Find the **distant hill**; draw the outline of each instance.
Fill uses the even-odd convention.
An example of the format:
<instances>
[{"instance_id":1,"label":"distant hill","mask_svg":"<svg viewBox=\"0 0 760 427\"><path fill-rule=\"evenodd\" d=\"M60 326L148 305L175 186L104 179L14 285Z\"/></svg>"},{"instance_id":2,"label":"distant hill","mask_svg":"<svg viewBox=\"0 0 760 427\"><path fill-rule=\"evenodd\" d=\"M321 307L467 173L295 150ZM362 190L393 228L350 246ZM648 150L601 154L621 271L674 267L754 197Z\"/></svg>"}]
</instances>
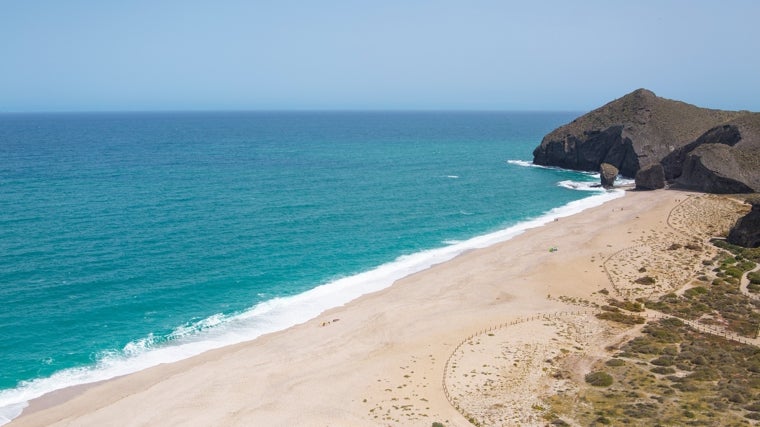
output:
<instances>
[{"instance_id":1,"label":"distant hill","mask_svg":"<svg viewBox=\"0 0 760 427\"><path fill-rule=\"evenodd\" d=\"M647 174L648 180L652 176L664 176L670 182L701 191L721 193L752 192L760 191L760 114L746 111L725 111L702 108L682 102L659 97L649 90L638 89L548 133L533 153L535 164L587 171L599 171L601 164L606 163L617 167L622 175L633 178L641 171L662 168L659 174Z\"/></svg>"}]
</instances>

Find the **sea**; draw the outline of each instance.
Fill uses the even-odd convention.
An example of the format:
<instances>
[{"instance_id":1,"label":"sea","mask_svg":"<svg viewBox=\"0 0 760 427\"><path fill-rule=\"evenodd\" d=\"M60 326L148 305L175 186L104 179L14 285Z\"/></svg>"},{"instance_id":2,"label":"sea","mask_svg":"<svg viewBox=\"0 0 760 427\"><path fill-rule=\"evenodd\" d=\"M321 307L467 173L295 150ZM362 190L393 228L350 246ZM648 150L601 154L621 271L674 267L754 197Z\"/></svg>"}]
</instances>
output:
<instances>
[{"instance_id":1,"label":"sea","mask_svg":"<svg viewBox=\"0 0 760 427\"><path fill-rule=\"evenodd\" d=\"M62 388L104 380L247 340L306 321L324 311L391 285L396 280L467 251L509 239L523 231L622 196L622 190L597 188L598 175L532 165L532 151L547 132L581 114L574 112L161 112L157 113L100 113L0 114L0 425L19 415L29 400Z\"/></svg>"}]
</instances>

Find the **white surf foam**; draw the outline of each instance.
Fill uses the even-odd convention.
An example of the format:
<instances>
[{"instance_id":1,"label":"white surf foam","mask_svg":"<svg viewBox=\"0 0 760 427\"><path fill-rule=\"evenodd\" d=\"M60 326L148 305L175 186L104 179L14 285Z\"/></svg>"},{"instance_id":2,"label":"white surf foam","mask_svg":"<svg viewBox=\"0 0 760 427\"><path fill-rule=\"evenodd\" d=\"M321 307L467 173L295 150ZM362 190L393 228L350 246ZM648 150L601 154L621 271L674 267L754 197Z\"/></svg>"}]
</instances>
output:
<instances>
[{"instance_id":1,"label":"white surf foam","mask_svg":"<svg viewBox=\"0 0 760 427\"><path fill-rule=\"evenodd\" d=\"M573 190L586 191L596 191L594 192L606 191L601 186L599 182L579 181L568 180L564 180L557 183L558 186L569 189Z\"/></svg>"},{"instance_id":2,"label":"white surf foam","mask_svg":"<svg viewBox=\"0 0 760 427\"><path fill-rule=\"evenodd\" d=\"M552 166L544 166L535 164L530 161L522 160L507 160L507 163L510 164L525 167L531 167L536 168L557 170L570 171L584 174L596 179L600 179L600 174L597 172L590 172L570 170ZM615 182L615 186L625 186L634 184L635 180L630 178L623 177L622 175L618 175Z\"/></svg>"},{"instance_id":3,"label":"white surf foam","mask_svg":"<svg viewBox=\"0 0 760 427\"><path fill-rule=\"evenodd\" d=\"M328 309L341 306L363 295L389 287L396 280L449 260L471 249L483 248L512 238L530 229L544 225L558 218L566 217L623 196L625 192L618 190L602 191L597 194L551 210L540 217L522 222L502 230L463 241L453 241L446 246L399 257L394 261L356 275L339 279L294 296L274 298L256 305L249 310L235 315L217 314L191 324L179 327L167 338L159 339L151 335L129 343L121 350L101 354L96 364L92 366L62 370L49 377L23 382L16 388L0 391L0 426L19 415L29 400L63 388L105 380L135 372L163 363L175 362L213 349L254 339L264 334L282 330L313 318Z\"/></svg>"},{"instance_id":4,"label":"white surf foam","mask_svg":"<svg viewBox=\"0 0 760 427\"><path fill-rule=\"evenodd\" d=\"M522 160L507 160L507 163L513 165L525 167L531 167L545 169L560 169L560 168L548 166L537 165L530 161Z\"/></svg>"},{"instance_id":5,"label":"white surf foam","mask_svg":"<svg viewBox=\"0 0 760 427\"><path fill-rule=\"evenodd\" d=\"M569 189L583 191L606 191L601 185L599 181L599 174L589 174L590 177L595 177L598 179L594 181L581 181L567 180L559 181L556 185ZM634 184L635 180L618 176L615 181L614 186L616 188L629 186Z\"/></svg>"},{"instance_id":6,"label":"white surf foam","mask_svg":"<svg viewBox=\"0 0 760 427\"><path fill-rule=\"evenodd\" d=\"M628 178L621 176L623 175L619 175L616 179L615 184L616 187L621 186L629 186L635 184L635 179Z\"/></svg>"}]
</instances>

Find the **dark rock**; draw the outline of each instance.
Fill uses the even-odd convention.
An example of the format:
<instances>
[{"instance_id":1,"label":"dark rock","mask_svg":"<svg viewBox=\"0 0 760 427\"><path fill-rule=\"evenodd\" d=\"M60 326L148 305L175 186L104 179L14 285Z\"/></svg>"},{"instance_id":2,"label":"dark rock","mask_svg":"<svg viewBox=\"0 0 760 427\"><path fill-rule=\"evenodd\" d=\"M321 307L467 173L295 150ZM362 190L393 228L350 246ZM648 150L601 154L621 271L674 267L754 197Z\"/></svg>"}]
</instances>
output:
<instances>
[{"instance_id":1,"label":"dark rock","mask_svg":"<svg viewBox=\"0 0 760 427\"><path fill-rule=\"evenodd\" d=\"M602 187L607 188L612 188L619 172L618 168L608 163L602 163L600 166L600 175L601 183Z\"/></svg>"},{"instance_id":2,"label":"dark rock","mask_svg":"<svg viewBox=\"0 0 760 427\"><path fill-rule=\"evenodd\" d=\"M635 176L635 188L638 190L653 190L660 189L665 187L665 174L663 166L660 164L653 164L640 169Z\"/></svg>"},{"instance_id":3,"label":"dark rock","mask_svg":"<svg viewBox=\"0 0 760 427\"><path fill-rule=\"evenodd\" d=\"M760 114L754 113L729 122L719 130L713 129L698 139L703 142L684 156L681 173L675 181L686 188L713 193L747 193L760 191Z\"/></svg>"},{"instance_id":4,"label":"dark rock","mask_svg":"<svg viewBox=\"0 0 760 427\"><path fill-rule=\"evenodd\" d=\"M578 118L546 135L539 146L533 152L535 164L587 171L599 171L602 163L607 163L618 168L621 175L636 178L638 189L661 188L669 181L693 190L720 193L760 192L760 113L725 111L701 108L682 102L661 98L646 89L639 89Z\"/></svg>"},{"instance_id":5,"label":"dark rock","mask_svg":"<svg viewBox=\"0 0 760 427\"><path fill-rule=\"evenodd\" d=\"M737 245L750 248L756 248L760 247L760 197L749 201L752 205L751 211L737 222L735 226L731 230L728 236L728 242Z\"/></svg>"},{"instance_id":6,"label":"dark rock","mask_svg":"<svg viewBox=\"0 0 760 427\"><path fill-rule=\"evenodd\" d=\"M664 167L666 179L672 180L681 176L684 163L688 154L695 149L700 146L707 143L718 143L733 146L741 140L741 134L737 126L727 124L714 127L709 130L694 141L679 148L673 151L662 159L660 163Z\"/></svg>"},{"instance_id":7,"label":"dark rock","mask_svg":"<svg viewBox=\"0 0 760 427\"><path fill-rule=\"evenodd\" d=\"M739 180L722 174L720 170L732 169L737 170L738 166L730 157L725 146L714 144L708 146L700 147L696 150L688 154L683 166L683 175L676 181L687 188L699 191L722 194L739 193L750 193L754 190ZM712 159L723 163L713 168L710 164Z\"/></svg>"},{"instance_id":8,"label":"dark rock","mask_svg":"<svg viewBox=\"0 0 760 427\"><path fill-rule=\"evenodd\" d=\"M546 135L539 146L533 152L535 164L587 171L597 171L602 163L608 163L618 168L623 176L634 177L640 167L657 163L672 151L693 141L711 128L747 113L705 109L681 102L658 97L647 89L639 89L580 117Z\"/></svg>"}]
</instances>

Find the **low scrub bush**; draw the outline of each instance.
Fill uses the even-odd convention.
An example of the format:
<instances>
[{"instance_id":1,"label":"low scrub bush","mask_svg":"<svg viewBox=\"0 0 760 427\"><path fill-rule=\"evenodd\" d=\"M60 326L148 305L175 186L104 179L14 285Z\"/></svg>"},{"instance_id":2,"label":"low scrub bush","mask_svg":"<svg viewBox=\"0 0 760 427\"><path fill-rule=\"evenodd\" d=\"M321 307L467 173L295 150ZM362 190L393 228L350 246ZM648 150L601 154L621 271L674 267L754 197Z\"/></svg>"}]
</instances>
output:
<instances>
[{"instance_id":1,"label":"low scrub bush","mask_svg":"<svg viewBox=\"0 0 760 427\"><path fill-rule=\"evenodd\" d=\"M656 279L650 276L644 276L635 280L635 283L643 285L652 285L656 283Z\"/></svg>"},{"instance_id":2,"label":"low scrub bush","mask_svg":"<svg viewBox=\"0 0 760 427\"><path fill-rule=\"evenodd\" d=\"M657 374L666 375L674 374L676 371L674 368L662 366L658 366L653 368L650 371Z\"/></svg>"},{"instance_id":3,"label":"low scrub bush","mask_svg":"<svg viewBox=\"0 0 760 427\"><path fill-rule=\"evenodd\" d=\"M601 371L591 372L585 376L585 381L589 384L596 387L609 387L613 382L613 377L609 374L605 372Z\"/></svg>"},{"instance_id":4,"label":"low scrub bush","mask_svg":"<svg viewBox=\"0 0 760 427\"><path fill-rule=\"evenodd\" d=\"M697 295L709 293L707 289L701 286L697 286L697 287L690 288L683 292L685 297L690 299Z\"/></svg>"},{"instance_id":5,"label":"low scrub bush","mask_svg":"<svg viewBox=\"0 0 760 427\"><path fill-rule=\"evenodd\" d=\"M627 311L636 312L643 312L644 310L642 303L625 300L627 301L620 301L612 299L608 302L612 306L620 308Z\"/></svg>"},{"instance_id":6,"label":"low scrub bush","mask_svg":"<svg viewBox=\"0 0 760 427\"><path fill-rule=\"evenodd\" d=\"M674 364L674 361L672 357L667 356L664 356L657 358L650 361L651 364L658 366L670 366Z\"/></svg>"},{"instance_id":7,"label":"low scrub bush","mask_svg":"<svg viewBox=\"0 0 760 427\"><path fill-rule=\"evenodd\" d=\"M642 324L645 323L645 319L643 317L635 315L627 315L621 312L617 311L605 311L596 315L597 318L604 320L608 320L628 325Z\"/></svg>"},{"instance_id":8,"label":"low scrub bush","mask_svg":"<svg viewBox=\"0 0 760 427\"><path fill-rule=\"evenodd\" d=\"M751 283L756 284L760 284L760 272L758 271L754 272L752 272L747 275L747 276Z\"/></svg>"},{"instance_id":9,"label":"low scrub bush","mask_svg":"<svg viewBox=\"0 0 760 427\"><path fill-rule=\"evenodd\" d=\"M606 363L607 366L615 367L619 366L623 366L625 363L625 361L621 359L615 358L608 360Z\"/></svg>"}]
</instances>

